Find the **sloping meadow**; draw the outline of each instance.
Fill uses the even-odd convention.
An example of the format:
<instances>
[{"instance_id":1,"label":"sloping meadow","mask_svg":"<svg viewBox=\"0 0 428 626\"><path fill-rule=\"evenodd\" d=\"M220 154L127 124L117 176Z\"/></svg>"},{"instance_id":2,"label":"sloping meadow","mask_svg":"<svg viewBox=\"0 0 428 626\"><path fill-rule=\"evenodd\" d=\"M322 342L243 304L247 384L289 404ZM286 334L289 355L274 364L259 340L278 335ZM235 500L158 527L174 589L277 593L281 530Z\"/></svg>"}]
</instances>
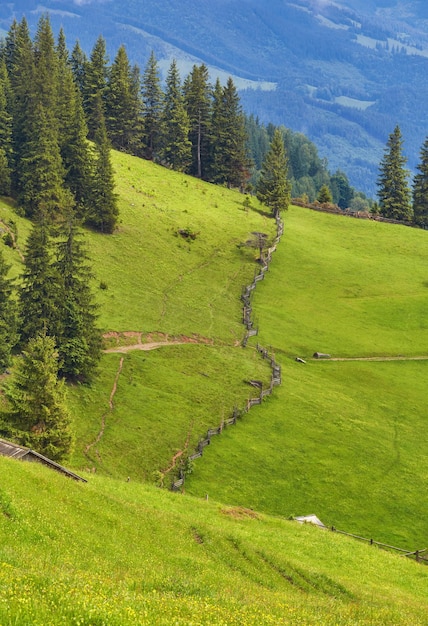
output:
<instances>
[{"instance_id":1,"label":"sloping meadow","mask_svg":"<svg viewBox=\"0 0 428 626\"><path fill-rule=\"evenodd\" d=\"M245 424L212 445L187 482L187 491L197 496L206 493L224 502L233 502L282 515L317 514L325 524L411 550L424 548L428 531L425 491L428 474L428 459L425 448L427 359L428 353L428 239L425 231L290 208L285 218L285 232L266 280L258 286L252 302L260 323L260 343L271 345L282 368L283 385L260 407L256 407ZM318 360L311 357L317 351L331 355L332 359ZM300 357L307 363L295 362L295 357ZM362 358L367 360L332 360Z\"/></svg>"}]
</instances>

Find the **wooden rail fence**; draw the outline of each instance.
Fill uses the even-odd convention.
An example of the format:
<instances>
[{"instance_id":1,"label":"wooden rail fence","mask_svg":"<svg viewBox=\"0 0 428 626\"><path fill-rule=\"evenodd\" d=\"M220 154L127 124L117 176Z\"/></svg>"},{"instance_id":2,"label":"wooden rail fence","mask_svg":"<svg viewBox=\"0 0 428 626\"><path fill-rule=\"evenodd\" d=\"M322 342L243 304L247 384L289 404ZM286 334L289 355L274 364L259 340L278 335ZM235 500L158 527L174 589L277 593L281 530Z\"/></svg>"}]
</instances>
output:
<instances>
[{"instance_id":1,"label":"wooden rail fence","mask_svg":"<svg viewBox=\"0 0 428 626\"><path fill-rule=\"evenodd\" d=\"M199 442L194 452L187 456L187 461L192 462L203 455L204 448L209 445L213 436L220 435L225 427L233 425L247 413L253 406L260 405L266 397L272 393L275 386L281 384L281 367L267 349L257 344L256 348L261 357L269 362L271 369L271 378L269 386L264 390L260 384L260 391L258 397L250 397L243 408L239 409L235 407L231 416L223 421L219 427L208 429L207 433ZM275 218L277 231L272 245L266 252L260 262L261 266L258 272L256 272L253 281L242 289L241 300L243 304L243 324L246 328L242 343L243 348L247 346L249 338L258 334L258 326L252 316L251 296L258 282L263 280L271 262L273 255L284 231L284 225L278 214ZM180 468L176 479L171 486L172 491L178 491L184 486L186 473L184 469Z\"/></svg>"}]
</instances>

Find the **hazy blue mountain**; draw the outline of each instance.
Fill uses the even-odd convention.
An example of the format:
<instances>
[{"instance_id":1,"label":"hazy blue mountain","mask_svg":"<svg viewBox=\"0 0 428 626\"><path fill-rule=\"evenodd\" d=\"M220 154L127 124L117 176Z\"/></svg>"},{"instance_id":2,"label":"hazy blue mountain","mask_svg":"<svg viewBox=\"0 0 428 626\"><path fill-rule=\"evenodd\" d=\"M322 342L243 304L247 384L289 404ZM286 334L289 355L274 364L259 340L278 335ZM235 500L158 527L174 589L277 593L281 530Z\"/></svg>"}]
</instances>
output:
<instances>
[{"instance_id":1,"label":"hazy blue mountain","mask_svg":"<svg viewBox=\"0 0 428 626\"><path fill-rule=\"evenodd\" d=\"M0 28L7 30L14 15L19 19L25 13L33 29L41 12L49 10L55 31L63 24L70 48L77 38L88 53L100 33L107 39L111 59L121 43L125 43L131 59L143 68L152 48L166 71L172 58L176 58L183 75L196 63L205 62L211 69L212 75L233 76L247 112L256 114L264 122L282 123L306 134L317 144L321 156L327 156L330 170L340 168L347 173L353 185L374 195L378 164L388 136L398 122L401 128L411 169L419 159L419 150L428 132L428 2L412 0L192 0L44 0L43 4L30 0L19 0L0 5Z\"/></svg>"}]
</instances>

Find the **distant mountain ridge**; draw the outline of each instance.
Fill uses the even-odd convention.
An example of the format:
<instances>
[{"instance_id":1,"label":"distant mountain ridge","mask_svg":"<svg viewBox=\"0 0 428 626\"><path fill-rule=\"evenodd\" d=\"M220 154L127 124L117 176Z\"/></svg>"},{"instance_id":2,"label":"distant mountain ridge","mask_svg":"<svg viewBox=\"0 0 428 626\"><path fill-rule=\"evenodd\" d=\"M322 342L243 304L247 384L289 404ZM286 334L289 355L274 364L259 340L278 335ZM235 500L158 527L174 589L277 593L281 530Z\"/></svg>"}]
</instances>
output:
<instances>
[{"instance_id":1,"label":"distant mountain ridge","mask_svg":"<svg viewBox=\"0 0 428 626\"><path fill-rule=\"evenodd\" d=\"M33 30L41 13L49 10L54 29L64 26L69 48L77 38L88 53L100 33L106 38L111 56L123 42L132 61L144 67L150 51L154 50L164 72L175 57L183 74L187 73L193 64L204 62L210 67L212 76L233 77L239 89L245 110L258 116L261 121L285 125L308 136L318 147L321 156L326 156L331 170L339 168L346 172L354 186L374 196L378 165L388 136L396 124L400 124L405 142L404 149L409 158L409 167L413 169L418 161L420 148L428 132L426 105L428 98L428 4L422 1L394 0L270 0L268 4L261 0L144 0L45 0L43 5L31 0L19 0L0 7L0 28L6 32L13 17L25 14Z\"/></svg>"}]
</instances>

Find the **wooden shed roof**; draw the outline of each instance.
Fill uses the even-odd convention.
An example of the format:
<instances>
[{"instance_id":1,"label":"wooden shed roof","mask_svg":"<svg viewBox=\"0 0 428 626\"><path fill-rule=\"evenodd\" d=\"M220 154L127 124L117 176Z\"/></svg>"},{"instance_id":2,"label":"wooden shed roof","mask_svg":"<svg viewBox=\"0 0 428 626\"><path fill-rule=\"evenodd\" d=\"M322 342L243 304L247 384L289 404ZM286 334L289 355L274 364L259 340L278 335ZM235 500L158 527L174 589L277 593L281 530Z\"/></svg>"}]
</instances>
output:
<instances>
[{"instance_id":1,"label":"wooden shed roof","mask_svg":"<svg viewBox=\"0 0 428 626\"><path fill-rule=\"evenodd\" d=\"M78 481L87 482L86 480L73 472L33 450L26 448L0 438L0 455L12 458L42 463L43 464L57 471L58 471L71 478Z\"/></svg>"}]
</instances>

